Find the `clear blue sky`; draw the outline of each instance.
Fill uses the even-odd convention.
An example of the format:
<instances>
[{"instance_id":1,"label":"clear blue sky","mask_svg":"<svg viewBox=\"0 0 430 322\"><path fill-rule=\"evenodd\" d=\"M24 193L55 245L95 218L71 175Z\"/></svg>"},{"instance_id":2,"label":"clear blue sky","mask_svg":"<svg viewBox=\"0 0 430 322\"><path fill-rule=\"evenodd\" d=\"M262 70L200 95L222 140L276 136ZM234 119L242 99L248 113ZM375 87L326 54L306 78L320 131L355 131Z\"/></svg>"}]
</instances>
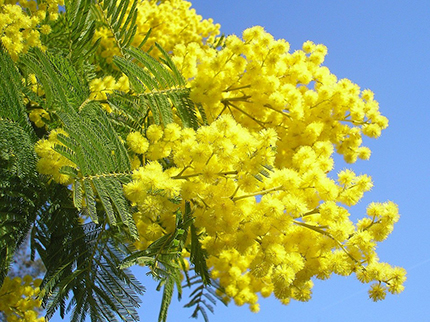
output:
<instances>
[{"instance_id":1,"label":"clear blue sky","mask_svg":"<svg viewBox=\"0 0 430 322\"><path fill-rule=\"evenodd\" d=\"M261 301L261 311L257 314L251 313L246 306L238 308L233 304L226 308L219 303L215 309L215 314L209 316L211 322L248 321L318 321L323 322L354 321L430 321L428 302L430 291L429 273L430 269L430 182L429 158L430 116L430 1L399 0L333 1L261 1L193 0L193 7L205 18L212 18L221 25L222 33L240 35L243 30L254 25L260 25L277 38L285 38L291 45L291 50L300 49L303 42L309 40L327 45L329 53L324 64L340 78L349 78L363 88L369 88L374 91L382 112L390 121L390 126L379 139L365 141L373 152L370 161L363 161L351 166L357 173L367 173L373 177L375 187L352 211L354 217L363 216L366 205L370 202L392 200L398 204L402 215L393 232L378 248L380 259L393 265L402 266L408 270L408 278L405 291L399 295L388 295L385 301L375 303L368 299L367 293L368 285L363 285L353 277L334 277L324 282L316 281L313 291L313 299L307 303L293 302L285 307L273 298ZM147 287L140 312L142 321L156 322L161 294L157 294L151 281L143 278L143 282ZM170 309L168 322L190 321L191 310L182 308L185 299L179 303L175 300ZM345 164L338 164L337 170L344 168Z\"/></svg>"}]
</instances>

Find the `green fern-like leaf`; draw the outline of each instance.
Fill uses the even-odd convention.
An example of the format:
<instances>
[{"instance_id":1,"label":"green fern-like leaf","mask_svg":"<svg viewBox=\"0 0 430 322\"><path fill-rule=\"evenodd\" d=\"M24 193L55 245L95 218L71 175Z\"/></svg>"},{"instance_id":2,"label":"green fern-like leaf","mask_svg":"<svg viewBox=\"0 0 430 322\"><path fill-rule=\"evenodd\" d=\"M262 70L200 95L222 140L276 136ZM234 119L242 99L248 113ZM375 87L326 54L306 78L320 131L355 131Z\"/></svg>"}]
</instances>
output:
<instances>
[{"instance_id":1,"label":"green fern-like leaf","mask_svg":"<svg viewBox=\"0 0 430 322\"><path fill-rule=\"evenodd\" d=\"M204 282L198 273L190 278L186 272L186 283L183 287L194 288L190 295L190 301L183 307L190 308L195 308L191 316L191 317L196 318L201 314L206 322L210 321L207 312L208 311L214 314L214 308L213 306L220 302L226 305L222 298L215 290L222 288L214 281L211 283L214 285L209 285Z\"/></svg>"},{"instance_id":2,"label":"green fern-like leaf","mask_svg":"<svg viewBox=\"0 0 430 322\"><path fill-rule=\"evenodd\" d=\"M138 264L145 265L150 268L150 272L155 279L159 281L158 290L163 289L162 301L159 314L159 322L165 322L167 318L167 311L172 298L175 286L177 290L179 299L182 295L182 287L181 282L182 278L181 261L181 253L186 243L188 234L192 226L193 220L188 203L184 215L178 210L176 214L176 228L174 232L165 235L154 242L145 250L136 252L125 258L120 267L125 268ZM199 263L200 267L199 274L203 275L205 279L203 287L206 287L209 283L209 274L207 271L203 272L203 268L207 268L205 264ZM193 255L200 258L198 254ZM202 249L196 250L202 252Z\"/></svg>"},{"instance_id":3,"label":"green fern-like leaf","mask_svg":"<svg viewBox=\"0 0 430 322\"><path fill-rule=\"evenodd\" d=\"M163 282L164 286L162 299L161 306L160 308L158 321L161 322L165 322L167 318L167 313L169 305L170 305L174 290L174 283L175 285L173 278L169 277Z\"/></svg>"},{"instance_id":4,"label":"green fern-like leaf","mask_svg":"<svg viewBox=\"0 0 430 322\"><path fill-rule=\"evenodd\" d=\"M34 48L32 52L21 58L21 62L28 68L30 72L34 73L41 84L45 93L46 101L43 107L50 112L55 112L62 111L68 113L77 112L81 106L90 95L88 84L84 76L77 72L76 68L72 64L70 60L65 58L60 55L56 55L48 52L44 54L39 48Z\"/></svg>"},{"instance_id":5,"label":"green fern-like leaf","mask_svg":"<svg viewBox=\"0 0 430 322\"><path fill-rule=\"evenodd\" d=\"M107 27L111 32L117 46L124 55L124 49L128 47L132 42L137 29L136 23L137 15L137 0L106 0L102 1L97 1L96 6L97 13L99 20L103 22L105 27Z\"/></svg>"},{"instance_id":6,"label":"green fern-like leaf","mask_svg":"<svg viewBox=\"0 0 430 322\"><path fill-rule=\"evenodd\" d=\"M140 302L138 295L143 293L144 289L129 271L118 269L121 260L130 252L124 244L124 235L119 235L105 226L92 223L81 225L79 221L78 214L73 208L66 208L64 204L67 200L61 200L61 208L54 204L48 207L35 229L35 244L47 268L47 272L41 287L48 319L58 308L62 317L72 309L71 321L83 321L88 314L91 318L91 322L108 321L139 321L136 309ZM72 295L71 301L67 307L67 298Z\"/></svg>"},{"instance_id":7,"label":"green fern-like leaf","mask_svg":"<svg viewBox=\"0 0 430 322\"><path fill-rule=\"evenodd\" d=\"M64 4L65 10L59 14L59 18L52 26L52 31L49 35L44 37L44 42L48 47L61 52L70 59L73 65L82 67L90 61L100 42L100 39L94 40L95 31L97 26L94 11L94 0L81 0L77 1L71 0L66 0Z\"/></svg>"},{"instance_id":8,"label":"green fern-like leaf","mask_svg":"<svg viewBox=\"0 0 430 322\"><path fill-rule=\"evenodd\" d=\"M22 77L14 63L10 57L1 46L0 49L0 68L1 72L0 83L0 119L7 119L14 122L24 130L32 141L36 141L36 136L30 124L24 104L22 96L24 89L22 81Z\"/></svg>"},{"instance_id":9,"label":"green fern-like leaf","mask_svg":"<svg viewBox=\"0 0 430 322\"><path fill-rule=\"evenodd\" d=\"M23 59L25 65L34 72L43 84L46 94L46 103L53 116L57 118L67 135L58 135L58 138L63 145L56 145L55 150L71 161L76 164L78 170L68 167L64 167L61 172L72 176L75 180L74 189L75 205L78 209L82 208L83 200L85 200L86 211L95 223L99 222L97 208L98 203L103 207L111 225L123 225L128 228L131 235L137 237L137 232L128 201L123 196L122 185L130 180L130 161L126 150L108 117L97 102L92 102L89 98L90 91L84 77L77 72L70 60L57 55L45 54L38 50Z\"/></svg>"},{"instance_id":10,"label":"green fern-like leaf","mask_svg":"<svg viewBox=\"0 0 430 322\"><path fill-rule=\"evenodd\" d=\"M0 79L0 286L7 273L14 254L19 245L23 242L36 218L36 213L43 201L44 182L36 172L36 156L34 152L34 143L36 139L36 135L28 119L22 97L22 93L24 89L20 74L9 55L0 48L0 68L2 75Z\"/></svg>"},{"instance_id":11,"label":"green fern-like leaf","mask_svg":"<svg viewBox=\"0 0 430 322\"><path fill-rule=\"evenodd\" d=\"M129 78L134 94L139 96L142 102L147 109L151 110L155 123L160 124L167 124L173 122L173 115L172 108L175 107L182 122L185 127L198 128L199 122L197 115L198 107L193 103L189 97L189 90L186 86L185 81L170 59L168 55L161 47L157 45L163 55L162 62L155 59L148 54L136 48L131 48L124 50L134 61L121 57L115 57L114 62ZM206 122L204 116L202 121Z\"/></svg>"},{"instance_id":12,"label":"green fern-like leaf","mask_svg":"<svg viewBox=\"0 0 430 322\"><path fill-rule=\"evenodd\" d=\"M110 114L109 117L117 132L121 134L125 140L128 133L135 131L140 131L147 127L148 120L149 108L141 97L119 92L114 92L108 99L109 104L115 112Z\"/></svg>"},{"instance_id":13,"label":"green fern-like leaf","mask_svg":"<svg viewBox=\"0 0 430 322\"><path fill-rule=\"evenodd\" d=\"M207 255L206 251L202 247L200 240L201 236L197 232L195 225L191 223L189 232L191 235L190 256L190 260L193 267L191 271L194 271L195 275L190 278L188 272L185 271L186 283L183 287L194 288L194 289L190 295L190 300L184 307L190 308L195 307L191 317L196 318L201 314L206 322L209 321L206 309L213 313L213 305L216 305L217 301L222 301L222 299L216 292L217 289L221 289L217 282L211 279L206 263ZM192 213L190 204L188 201L185 205L185 218L192 218Z\"/></svg>"},{"instance_id":14,"label":"green fern-like leaf","mask_svg":"<svg viewBox=\"0 0 430 322\"><path fill-rule=\"evenodd\" d=\"M129 228L132 235L137 236L135 225L128 204L123 195L122 185L130 180L130 163L124 145L122 144L105 114L101 109L96 107L88 109L81 115L72 116L66 113L59 113L59 118L63 121L65 130L70 137L59 136L59 140L75 153L73 155L66 153L64 148L56 147L57 151L76 163L81 172L81 177L76 179L80 183L75 186L75 196L78 196L78 200L87 197L86 201L89 213L95 222L98 222L97 213L94 203L96 194L109 219L110 225L116 225L120 222Z\"/></svg>"}]
</instances>

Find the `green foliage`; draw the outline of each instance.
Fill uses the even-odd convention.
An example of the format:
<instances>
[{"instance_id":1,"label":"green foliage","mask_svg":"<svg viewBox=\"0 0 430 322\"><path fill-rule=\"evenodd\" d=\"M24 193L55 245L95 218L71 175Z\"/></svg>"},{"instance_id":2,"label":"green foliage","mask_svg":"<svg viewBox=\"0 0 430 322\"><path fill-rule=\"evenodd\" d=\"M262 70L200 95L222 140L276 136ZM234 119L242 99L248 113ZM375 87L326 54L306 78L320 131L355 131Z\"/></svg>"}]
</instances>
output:
<instances>
[{"instance_id":1,"label":"green foliage","mask_svg":"<svg viewBox=\"0 0 430 322\"><path fill-rule=\"evenodd\" d=\"M191 277L187 273L185 287L194 288L190 295L190 301L183 307L190 308L195 307L191 317L198 318L200 313L203 317L205 322L209 321L207 310L214 314L214 310L213 306L218 302L226 304L222 298L215 291L222 288L214 281L209 284L203 281L203 279L197 274Z\"/></svg>"},{"instance_id":2,"label":"green foliage","mask_svg":"<svg viewBox=\"0 0 430 322\"><path fill-rule=\"evenodd\" d=\"M35 218L34 212L37 207L38 195L41 191L35 172L35 156L28 135L15 123L9 120L0 120L0 130L3 134L0 140L0 253L0 284L2 283L8 269L14 253L26 236Z\"/></svg>"},{"instance_id":3,"label":"green foliage","mask_svg":"<svg viewBox=\"0 0 430 322\"><path fill-rule=\"evenodd\" d=\"M207 255L200 242L200 237L194 224L191 224L189 232L191 234L190 255L190 260L193 265L194 276L190 277L188 271L185 275L186 279L185 287L190 288L194 288L190 295L190 301L183 306L189 308L195 307L191 317L196 318L201 314L206 322L209 321L206 309L213 313L213 305L216 305L217 300L222 302L222 298L216 293L216 289L222 289L217 283L210 278L206 262ZM187 217L192 218L192 211L189 203L187 201L185 210ZM208 304L207 300L213 304Z\"/></svg>"},{"instance_id":4,"label":"green foliage","mask_svg":"<svg viewBox=\"0 0 430 322\"><path fill-rule=\"evenodd\" d=\"M92 321L117 321L117 317L124 321L138 321L138 316L136 310L140 301L137 294L142 294L144 289L131 273L118 267L124 256L130 252L124 243L127 239L127 235L106 225L98 225L91 222L82 225L78 212L71 203L70 192L67 188L57 189L53 203L46 206L33 230L33 238L35 247L46 266L47 271L41 287L43 300L46 307L47 318L51 317L58 308L62 317L73 307L70 321L84 321L86 314L90 315ZM70 292L74 296L66 308L66 302Z\"/></svg>"},{"instance_id":5,"label":"green foliage","mask_svg":"<svg viewBox=\"0 0 430 322\"><path fill-rule=\"evenodd\" d=\"M41 81L46 93L46 105L68 136L61 135L57 137L64 146L56 146L55 150L74 163L80 171L79 175L77 170L70 167L64 167L61 172L72 176L75 182L74 186L75 206L82 211L82 200L85 200L85 211L90 215L94 222L99 223L96 208L96 197L100 200L111 225L124 224L130 231L131 235L136 236L135 225L130 212L128 204L122 192L122 185L129 176L130 168L130 163L124 146L99 104L89 100L90 93L88 84L73 66L69 60L58 55L44 54L39 50L35 50L33 54L29 55L22 60Z\"/></svg>"},{"instance_id":6,"label":"green foliage","mask_svg":"<svg viewBox=\"0 0 430 322\"><path fill-rule=\"evenodd\" d=\"M124 54L123 50L130 46L137 29L136 23L137 13L137 0L122 0L120 1L98 1L96 7L98 10L98 14L104 18L99 20L105 21L105 24L113 34L115 41L120 50Z\"/></svg>"},{"instance_id":7,"label":"green foliage","mask_svg":"<svg viewBox=\"0 0 430 322\"><path fill-rule=\"evenodd\" d=\"M57 52L60 52L69 58L73 65L83 68L88 68L90 63L94 63L94 55L100 43L100 39L95 39L95 32L97 27L104 26L111 31L117 45L121 52L130 45L136 32L137 4L137 0L105 1L81 0L80 1L66 0L64 5L65 9L57 21L53 26L53 30L49 35L45 37L44 42L48 47Z\"/></svg>"},{"instance_id":8,"label":"green foliage","mask_svg":"<svg viewBox=\"0 0 430 322\"><path fill-rule=\"evenodd\" d=\"M60 112L59 117L63 123L68 136L59 136L59 140L67 147L55 146L58 152L75 163L80 170L80 175L69 168L63 170L74 177L75 181L74 189L75 205L78 209L82 208L80 200L85 199L86 210L95 223L99 222L94 201L98 196L111 224L115 226L119 221L130 229L132 235L136 236L135 225L130 212L128 204L122 193L122 184L129 180L130 163L125 149L103 111L98 107L89 107L80 114L73 115ZM120 215L120 219L116 218L116 214Z\"/></svg>"},{"instance_id":9,"label":"green foliage","mask_svg":"<svg viewBox=\"0 0 430 322\"><path fill-rule=\"evenodd\" d=\"M36 136L29 122L21 94L23 90L23 86L19 72L10 58L4 51L0 48L0 69L2 73L0 80L0 133L3 133L0 137L0 284L2 284L15 251L24 240L35 218L34 213L38 206L39 196L43 189L36 171L36 157L33 147Z\"/></svg>"},{"instance_id":10,"label":"green foliage","mask_svg":"<svg viewBox=\"0 0 430 322\"><path fill-rule=\"evenodd\" d=\"M184 127L198 128L199 124L197 116L197 109L202 116L204 122L206 122L204 112L189 99L189 90L186 86L185 81L165 51L156 43L157 48L162 52L163 56L161 59L162 63L152 57L148 54L144 52L132 47L126 50L127 56L134 60L127 59L123 57L115 57L114 62L129 78L134 93L137 94L140 100L139 104L144 106L146 110L151 110L155 124L167 124L173 122L173 116L172 105L175 107L182 122Z\"/></svg>"},{"instance_id":11,"label":"green foliage","mask_svg":"<svg viewBox=\"0 0 430 322\"><path fill-rule=\"evenodd\" d=\"M167 310L173 295L174 286L176 285L180 299L182 295L182 272L186 272L180 255L185 246L188 234L191 234L191 261L195 275L190 278L187 272L185 273L186 281L185 287L190 288L194 288L190 295L190 301L184 306L190 308L195 307L191 317L197 318L201 313L206 322L208 319L206 309L213 313L213 305L216 305L217 300L222 302L221 298L215 291L221 287L218 285L212 285L206 264L206 255L202 248L195 228L193 224L194 219L192 215L189 203L186 203L185 214L182 214L179 210L176 214L176 228L174 232L164 235L149 246L146 250L134 252L133 254L125 258L120 267L126 268L135 265L144 265L150 268L150 273L155 280L159 281L158 290L163 289L163 294L159 317L159 322L164 322L167 318ZM207 302L208 300L212 305Z\"/></svg>"},{"instance_id":12,"label":"green foliage","mask_svg":"<svg viewBox=\"0 0 430 322\"><path fill-rule=\"evenodd\" d=\"M6 119L16 123L17 126L21 127L31 140L37 140L27 115L22 96L22 92L24 91L24 87L22 83L22 78L17 68L9 56L1 46L0 49L0 65L2 77L0 77L0 116L2 120Z\"/></svg>"},{"instance_id":13,"label":"green foliage","mask_svg":"<svg viewBox=\"0 0 430 322\"><path fill-rule=\"evenodd\" d=\"M188 204L184 213L176 212L176 231L160 238L143 251L133 251L132 245L138 234L132 215L133 208L124 196L122 186L131 181L131 163L124 142L127 132L144 129L152 123L165 125L174 121L176 112L184 127L196 128L207 123L203 110L191 101L186 82L165 51L156 45L162 56L158 61L139 49L130 46L136 31L137 1L129 0L115 1L69 1L65 2L66 10L52 27L53 31L46 40L48 51L33 49L15 64L5 52L0 51L0 134L0 268L0 286L7 273L13 255L30 231L32 254L37 252L47 270L41 286L41 294L48 319L58 310L62 316L71 311L71 321L84 321L88 315L92 321L139 321L136 309L144 289L127 268L136 264L147 266L163 291L159 321L166 321L168 308L175 290L182 296L182 273L184 266L181 255L188 237L191 241L191 260L196 276L191 279L187 276L186 288L198 286L187 306L195 307L194 318L200 312L206 317L205 307L212 309L203 299L214 300L206 291L212 288L206 262L206 255L202 249ZM113 92L106 101L100 102L90 98L89 81L95 77L96 64L94 60L99 41L92 41L97 27L96 20L111 31L123 56L113 58L118 69L129 77L132 89L129 93ZM62 129L67 134L58 134L57 138L60 143L53 149L75 165L62 167L60 172L71 177L72 184L67 187L57 184L36 171L37 157L33 149L37 140L44 138L53 129ZM35 130L28 119L29 109L41 108L50 113L45 128ZM30 74L34 74L44 94L39 95L22 81ZM114 112L109 114L102 107L101 103L110 105Z\"/></svg>"},{"instance_id":14,"label":"green foliage","mask_svg":"<svg viewBox=\"0 0 430 322\"><path fill-rule=\"evenodd\" d=\"M142 251L137 251L125 258L121 265L123 269L137 264L146 266L150 269L150 273L155 280L159 281L157 291L163 289L162 301L159 316L159 322L164 322L167 318L167 311L172 298L175 284L177 288L179 299L182 294L182 289L181 282L182 278L181 265L181 254L186 242L187 232L192 223L193 219L188 216L182 216L181 212L177 210L176 217L176 228L173 233L164 235L153 243L146 249Z\"/></svg>"},{"instance_id":15,"label":"green foliage","mask_svg":"<svg viewBox=\"0 0 430 322\"><path fill-rule=\"evenodd\" d=\"M89 0L77 1L65 0L65 11L60 15L58 20L49 36L45 36L44 43L55 51L64 53L72 61L75 66L82 66L92 57L99 44L100 40L93 41L94 35L96 28L96 23L95 16L93 12L94 1Z\"/></svg>"},{"instance_id":16,"label":"green foliage","mask_svg":"<svg viewBox=\"0 0 430 322\"><path fill-rule=\"evenodd\" d=\"M89 89L84 77L84 75L78 73L71 63L69 59L64 58L59 54L53 54L49 52L45 54L40 50L36 48L30 53L23 57L21 61L29 72L34 73L41 84L45 93L45 101L40 103L44 105L42 107L51 113L62 111L69 113L78 111L80 106L90 94Z\"/></svg>"}]
</instances>

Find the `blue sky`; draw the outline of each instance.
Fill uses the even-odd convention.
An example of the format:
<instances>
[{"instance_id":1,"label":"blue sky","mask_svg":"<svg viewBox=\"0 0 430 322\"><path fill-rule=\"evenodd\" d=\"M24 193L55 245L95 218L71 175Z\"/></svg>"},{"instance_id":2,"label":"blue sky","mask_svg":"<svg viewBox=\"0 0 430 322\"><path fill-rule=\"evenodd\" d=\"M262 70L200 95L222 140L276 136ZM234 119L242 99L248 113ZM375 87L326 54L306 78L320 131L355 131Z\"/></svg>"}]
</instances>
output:
<instances>
[{"instance_id":1,"label":"blue sky","mask_svg":"<svg viewBox=\"0 0 430 322\"><path fill-rule=\"evenodd\" d=\"M362 202L351 210L353 217L362 217L369 202L392 200L398 204L402 216L389 238L377 247L381 261L407 268L408 274L405 291L399 295L388 295L385 301L375 303L368 299L367 293L368 285L363 285L353 277L334 277L326 281L316 281L313 291L313 299L307 303L293 302L285 307L273 298L261 301L261 311L257 314L251 313L246 306L238 308L233 304L226 308L220 304L215 308L215 314L210 316L211 322L240 321L331 321L430 321L427 301L430 290L428 275L430 267L430 227L427 223L430 215L430 171L428 166L430 127L430 4L429 0L415 1L398 0L348 1L261 1L193 0L193 7L205 18L212 18L220 24L223 33L240 35L243 30L254 25L260 25L277 38L285 38L291 45L291 50L300 49L302 43L309 40L328 46L328 55L324 64L340 78L349 78L364 89L368 88L374 91L382 112L390 121L390 126L379 139L364 141L373 151L370 161L362 161L349 167L360 173L367 173L373 177L374 189L366 194ZM144 270L135 270L147 288L140 311L142 321L156 321L161 297L150 280L144 278ZM192 310L182 308L186 298L181 303L174 302L170 308L168 322L188 321ZM339 162L335 168L340 171L346 165Z\"/></svg>"}]
</instances>

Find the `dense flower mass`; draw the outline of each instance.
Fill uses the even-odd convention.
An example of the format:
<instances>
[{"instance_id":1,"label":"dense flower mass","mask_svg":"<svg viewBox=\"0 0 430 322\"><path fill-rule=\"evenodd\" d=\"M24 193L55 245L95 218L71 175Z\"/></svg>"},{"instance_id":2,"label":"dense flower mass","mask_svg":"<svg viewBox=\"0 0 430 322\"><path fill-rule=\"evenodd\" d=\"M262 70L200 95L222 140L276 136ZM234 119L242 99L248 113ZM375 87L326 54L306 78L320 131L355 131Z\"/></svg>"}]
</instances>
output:
<instances>
[{"instance_id":1,"label":"dense flower mass","mask_svg":"<svg viewBox=\"0 0 430 322\"><path fill-rule=\"evenodd\" d=\"M166 233L171 233L175 227L175 212L184 205L177 202L178 198L191 203L196 225L204 236L203 244L209 255L208 263L211 268L212 277L218 280L229 298L233 298L237 305L248 303L253 311L258 311L258 293L265 297L272 293L284 303L292 299L307 301L311 298L312 277L327 279L331 274L350 275L355 272L359 280L366 283L376 281L369 293L373 300L382 299L380 292L400 293L405 277L405 271L379 262L375 251L376 243L385 239L398 219L397 206L391 202L370 204L367 216L356 224L350 221L347 206L355 204L372 185L370 177L364 175L358 176L350 170L339 172L337 183L326 176L328 160L333 152L328 142L299 148L292 157L292 167L275 168L277 134L272 128L253 132L239 124L230 116L221 116L208 126L202 127L196 131L189 129L178 130L173 139L168 125L164 131L160 126L151 125L147 134L149 141L139 134L130 134L126 141L134 153L143 154L147 162L133 172L133 181L124 187L125 195L139 210L135 215L140 237L135 246L143 250ZM163 170L161 159L173 161L174 167Z\"/></svg>"},{"instance_id":2,"label":"dense flower mass","mask_svg":"<svg viewBox=\"0 0 430 322\"><path fill-rule=\"evenodd\" d=\"M43 174L51 175L54 180L59 183L67 185L72 183L70 176L65 174L60 173L60 169L65 166L77 167L76 165L58 152L54 150L55 145L62 145L57 138L58 134L67 136L67 133L60 129L51 131L48 139L43 139L38 142L35 148L36 152L40 158L37 165L38 171Z\"/></svg>"},{"instance_id":3,"label":"dense flower mass","mask_svg":"<svg viewBox=\"0 0 430 322\"><path fill-rule=\"evenodd\" d=\"M202 103L208 116L213 120L223 113L231 113L238 122L251 129L274 128L279 136L277 166L290 168L293 152L303 146L311 146L318 142L329 142L334 144L338 153L342 154L347 162L353 163L358 159L368 159L371 151L366 147L362 147L362 134L376 138L388 124L387 119L381 115L373 94L370 90L362 90L348 79L338 80L323 63L327 50L324 45L316 45L309 41L303 44L303 49L289 54L289 44L284 40L276 40L261 27L257 26L244 31L241 39L234 35L227 37L223 48L203 47L195 43L187 45L179 44L173 50L173 59L190 81L192 98L197 102Z\"/></svg>"},{"instance_id":4,"label":"dense flower mass","mask_svg":"<svg viewBox=\"0 0 430 322\"><path fill-rule=\"evenodd\" d=\"M39 317L39 313L37 310L41 304L41 300L36 298L39 292L39 286L42 280L38 279L34 280L31 276L28 275L23 278L18 277L12 278L6 277L2 286L0 289L0 312L3 312L6 316L8 322L45 322L45 317Z\"/></svg>"},{"instance_id":5,"label":"dense flower mass","mask_svg":"<svg viewBox=\"0 0 430 322\"><path fill-rule=\"evenodd\" d=\"M50 34L51 28L48 21L57 19L58 15L58 6L64 4L62 0L50 0L39 3L34 0L26 1L0 0L0 40L3 45L8 51L14 60L18 59L19 54L27 52L30 47L39 47L43 49L44 47L40 39L40 34Z\"/></svg>"},{"instance_id":6,"label":"dense flower mass","mask_svg":"<svg viewBox=\"0 0 430 322\"><path fill-rule=\"evenodd\" d=\"M325 46L308 41L303 44L302 49L291 52L287 40L277 40L259 25L245 30L241 36L218 37L220 26L196 14L190 3L182 0L153 1L146 0L138 2L137 31L133 44L137 47L152 29L143 49L155 58L160 55L153 43L158 42L171 56L172 60L186 80L191 100L202 108L198 116L203 124L198 129L186 128L179 122L157 125L150 111L142 124L128 124L128 133L121 127L122 144L126 147L132 171L126 174L131 179L123 187L124 194L135 210L134 216L139 236L134 246L143 251L158 239L174 231L178 211L185 213L189 204L202 246L208 255L207 263L212 278L220 284L219 294L238 305L247 304L253 312L259 311L258 298L273 295L286 305L290 300L307 301L311 299L313 279L327 279L333 274L346 276L354 274L361 283L371 283L369 297L375 301L384 299L387 293L401 293L406 276L405 270L379 261L376 251L377 243L386 239L399 219L398 206L392 202L370 203L363 218L354 223L350 218L350 211L373 186L372 179L366 174L359 175L349 169L336 172L333 156L337 152L349 163L370 159L371 149L362 145L364 136L376 139L388 125L388 119L380 114L378 103L370 90L361 88L348 79L338 79L323 63L328 50ZM38 32L48 33L46 11L52 20L57 14L39 6L0 1L0 25L3 44L15 59L33 45L41 47ZM79 167L57 151L63 146L58 136L68 136L60 127L36 144L39 172L51 176L55 182L69 186L74 183L73 178L60 170L66 166L80 173ZM109 104L109 95L115 91L134 94L126 75L97 73L98 78L89 78L90 101L97 101L118 123L126 117ZM110 65L114 57L123 55L108 27L98 27L93 40L101 38L95 67ZM50 116L44 109L35 108L29 112L31 121L38 127L43 127ZM51 9L60 3L53 0L44 2ZM191 246L187 244L182 254L188 258ZM30 85L36 84L38 80L32 78Z\"/></svg>"},{"instance_id":7,"label":"dense flower mass","mask_svg":"<svg viewBox=\"0 0 430 322\"><path fill-rule=\"evenodd\" d=\"M169 52L178 44L182 44L197 43L201 44L213 41L214 37L218 35L220 26L213 23L211 19L205 20L191 8L191 2L180 0L158 1L150 0L138 1L137 7L138 11L137 24L137 31L133 41L134 46L140 45L149 31L151 30L149 37L144 45L142 49L147 50L152 49L151 53L154 57L158 57L159 51L153 47L156 42L160 44L165 50ZM110 64L114 55L120 55L120 50L116 45L111 33L108 28L102 27L96 31L95 39L101 38L101 50L100 55Z\"/></svg>"},{"instance_id":8,"label":"dense flower mass","mask_svg":"<svg viewBox=\"0 0 430 322\"><path fill-rule=\"evenodd\" d=\"M373 300L383 299L387 291L398 293L405 279L405 270L379 263L375 251L376 243L385 239L398 219L397 206L391 202L369 205L368 216L355 224L350 221L348 207L355 205L372 186L371 177L346 170L339 172L336 183L328 174L334 169L333 157L334 149L349 163L370 158L370 150L362 145L362 135L377 138L389 122L381 115L371 90L362 90L348 79L339 80L322 64L327 51L325 46L306 41L301 49L289 54L289 44L284 40L276 40L261 27L257 26L244 31L241 39L234 35L227 37L222 48L207 47L201 42L178 44L173 48L173 60L189 82L193 101L202 104L211 124L194 132L185 128L185 135L174 144L175 149L151 148L157 141L149 143L149 150L165 151L157 158L170 158L176 166L163 172L161 164L152 161L135 171L132 183L124 187L126 196L139 207L139 212L135 214L141 238L138 243L142 249L174 227L174 213L179 205L170 201L173 196L192 203L196 224L205 236L203 243L208 253L212 277L218 280L229 298L239 305L248 303L252 311L258 311L257 294L268 296L272 293L285 304L292 298L303 302L311 298L312 277L326 279L332 274L349 275L355 272L361 282L377 281L368 293ZM147 160L157 159L148 154Z\"/></svg>"},{"instance_id":9,"label":"dense flower mass","mask_svg":"<svg viewBox=\"0 0 430 322\"><path fill-rule=\"evenodd\" d=\"M96 100L106 100L108 94L109 94L116 90L127 92L129 89L129 85L128 78L125 76L120 77L117 81L115 78L109 75L102 78L98 78L94 79L90 82L91 97L89 98ZM112 110L108 104L105 103L101 106L108 112L112 112Z\"/></svg>"}]
</instances>

